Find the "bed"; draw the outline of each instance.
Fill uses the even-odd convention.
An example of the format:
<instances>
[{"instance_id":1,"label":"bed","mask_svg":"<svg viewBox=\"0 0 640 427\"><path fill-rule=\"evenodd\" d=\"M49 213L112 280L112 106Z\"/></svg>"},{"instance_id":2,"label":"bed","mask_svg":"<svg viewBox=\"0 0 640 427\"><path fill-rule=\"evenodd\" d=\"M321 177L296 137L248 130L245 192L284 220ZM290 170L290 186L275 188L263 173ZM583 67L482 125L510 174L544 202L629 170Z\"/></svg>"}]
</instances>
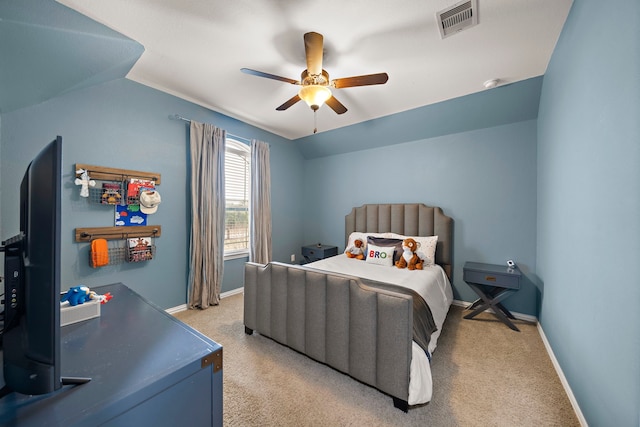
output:
<instances>
[{"instance_id":1,"label":"bed","mask_svg":"<svg viewBox=\"0 0 640 427\"><path fill-rule=\"evenodd\" d=\"M398 269L392 265L380 265L373 259L357 260L342 254L301 266L275 262L264 265L249 262L245 264L244 317L245 332L250 335L255 331L350 376L391 396L395 407L407 411L409 406L426 403L431 399L433 386L429 362L453 298L451 289L453 222L440 208L417 204L369 204L354 208L345 218L345 240L347 249L355 238L367 239L367 249L386 251L392 240L411 236L428 246L432 243L434 248L418 254L427 259L423 270Z\"/></svg>"}]
</instances>

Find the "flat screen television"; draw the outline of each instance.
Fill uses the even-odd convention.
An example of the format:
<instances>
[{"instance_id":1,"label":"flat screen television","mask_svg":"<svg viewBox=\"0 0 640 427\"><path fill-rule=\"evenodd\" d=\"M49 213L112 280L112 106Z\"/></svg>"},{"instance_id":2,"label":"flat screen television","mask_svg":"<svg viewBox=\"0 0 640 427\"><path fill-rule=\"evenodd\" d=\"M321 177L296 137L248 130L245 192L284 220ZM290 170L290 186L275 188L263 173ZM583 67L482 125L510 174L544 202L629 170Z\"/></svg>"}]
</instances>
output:
<instances>
[{"instance_id":1,"label":"flat screen television","mask_svg":"<svg viewBox=\"0 0 640 427\"><path fill-rule=\"evenodd\" d=\"M50 393L61 388L64 383L60 370L60 305L61 277L60 273L61 225L62 137L58 137L43 148L28 166L20 185L20 233L3 242L5 280L4 285L4 325L2 339L4 388L0 396L12 392L33 395Z\"/></svg>"}]
</instances>

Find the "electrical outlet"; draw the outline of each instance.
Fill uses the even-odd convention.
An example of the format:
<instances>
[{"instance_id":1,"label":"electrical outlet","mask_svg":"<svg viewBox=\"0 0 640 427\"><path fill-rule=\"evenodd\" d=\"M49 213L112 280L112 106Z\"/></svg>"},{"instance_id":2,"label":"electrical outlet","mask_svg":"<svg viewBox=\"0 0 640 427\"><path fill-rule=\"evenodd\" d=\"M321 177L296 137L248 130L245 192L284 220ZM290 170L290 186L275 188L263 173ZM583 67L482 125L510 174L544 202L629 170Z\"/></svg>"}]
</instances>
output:
<instances>
[{"instance_id":1,"label":"electrical outlet","mask_svg":"<svg viewBox=\"0 0 640 427\"><path fill-rule=\"evenodd\" d=\"M295 262L295 254L291 254L291 262Z\"/></svg>"}]
</instances>

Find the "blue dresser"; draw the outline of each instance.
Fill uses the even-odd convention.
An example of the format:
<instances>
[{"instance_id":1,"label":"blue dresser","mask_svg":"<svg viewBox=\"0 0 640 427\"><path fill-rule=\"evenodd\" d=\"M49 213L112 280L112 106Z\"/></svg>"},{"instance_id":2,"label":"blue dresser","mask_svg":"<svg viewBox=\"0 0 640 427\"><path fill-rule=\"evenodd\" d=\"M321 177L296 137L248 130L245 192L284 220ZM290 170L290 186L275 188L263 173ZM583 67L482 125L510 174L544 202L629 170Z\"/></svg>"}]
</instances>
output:
<instances>
[{"instance_id":1,"label":"blue dresser","mask_svg":"<svg viewBox=\"0 0 640 427\"><path fill-rule=\"evenodd\" d=\"M92 289L101 294L110 292L114 299L101 306L100 317L62 327L61 359L61 374L66 377L90 377L91 381L85 384L68 386L48 395L30 396L12 393L0 400L0 426L141 426L145 425L166 426L222 426L222 347L218 344L155 306L122 284L118 283ZM0 386L5 384L0 373Z\"/></svg>"}]
</instances>

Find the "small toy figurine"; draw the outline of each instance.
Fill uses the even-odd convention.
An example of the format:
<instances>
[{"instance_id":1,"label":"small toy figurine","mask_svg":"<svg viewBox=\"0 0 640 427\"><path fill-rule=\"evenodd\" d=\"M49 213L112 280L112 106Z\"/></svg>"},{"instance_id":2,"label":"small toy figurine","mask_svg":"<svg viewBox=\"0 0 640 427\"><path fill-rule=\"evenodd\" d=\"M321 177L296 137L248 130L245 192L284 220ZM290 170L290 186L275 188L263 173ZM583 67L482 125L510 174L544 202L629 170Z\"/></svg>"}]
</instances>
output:
<instances>
[{"instance_id":1,"label":"small toy figurine","mask_svg":"<svg viewBox=\"0 0 640 427\"><path fill-rule=\"evenodd\" d=\"M67 301L71 306L75 306L83 303L90 300L89 294L90 292L89 288L85 286L76 286L69 289L61 298L61 302Z\"/></svg>"},{"instance_id":2,"label":"small toy figurine","mask_svg":"<svg viewBox=\"0 0 640 427\"><path fill-rule=\"evenodd\" d=\"M98 300L101 304L105 304L113 298L113 296L108 292L102 295L100 295L93 291L90 291L90 298L93 300Z\"/></svg>"},{"instance_id":3,"label":"small toy figurine","mask_svg":"<svg viewBox=\"0 0 640 427\"><path fill-rule=\"evenodd\" d=\"M355 258L359 260L363 260L365 257L363 251L363 247L362 249L363 244L362 240L358 239L357 238L354 242L353 246L350 246L345 252L348 258Z\"/></svg>"},{"instance_id":4,"label":"small toy figurine","mask_svg":"<svg viewBox=\"0 0 640 427\"><path fill-rule=\"evenodd\" d=\"M84 169L80 169L76 170L76 175L80 175L80 178L75 178L75 185L81 185L80 196L85 198L89 197L89 187L94 187L96 184L95 180L91 180L88 175L88 172Z\"/></svg>"},{"instance_id":5,"label":"small toy figurine","mask_svg":"<svg viewBox=\"0 0 640 427\"><path fill-rule=\"evenodd\" d=\"M104 295L100 295L85 286L76 286L70 288L61 298L60 302L68 302L70 306L75 306L86 302L92 300L98 300L102 305L112 299L112 295L108 292Z\"/></svg>"}]
</instances>

